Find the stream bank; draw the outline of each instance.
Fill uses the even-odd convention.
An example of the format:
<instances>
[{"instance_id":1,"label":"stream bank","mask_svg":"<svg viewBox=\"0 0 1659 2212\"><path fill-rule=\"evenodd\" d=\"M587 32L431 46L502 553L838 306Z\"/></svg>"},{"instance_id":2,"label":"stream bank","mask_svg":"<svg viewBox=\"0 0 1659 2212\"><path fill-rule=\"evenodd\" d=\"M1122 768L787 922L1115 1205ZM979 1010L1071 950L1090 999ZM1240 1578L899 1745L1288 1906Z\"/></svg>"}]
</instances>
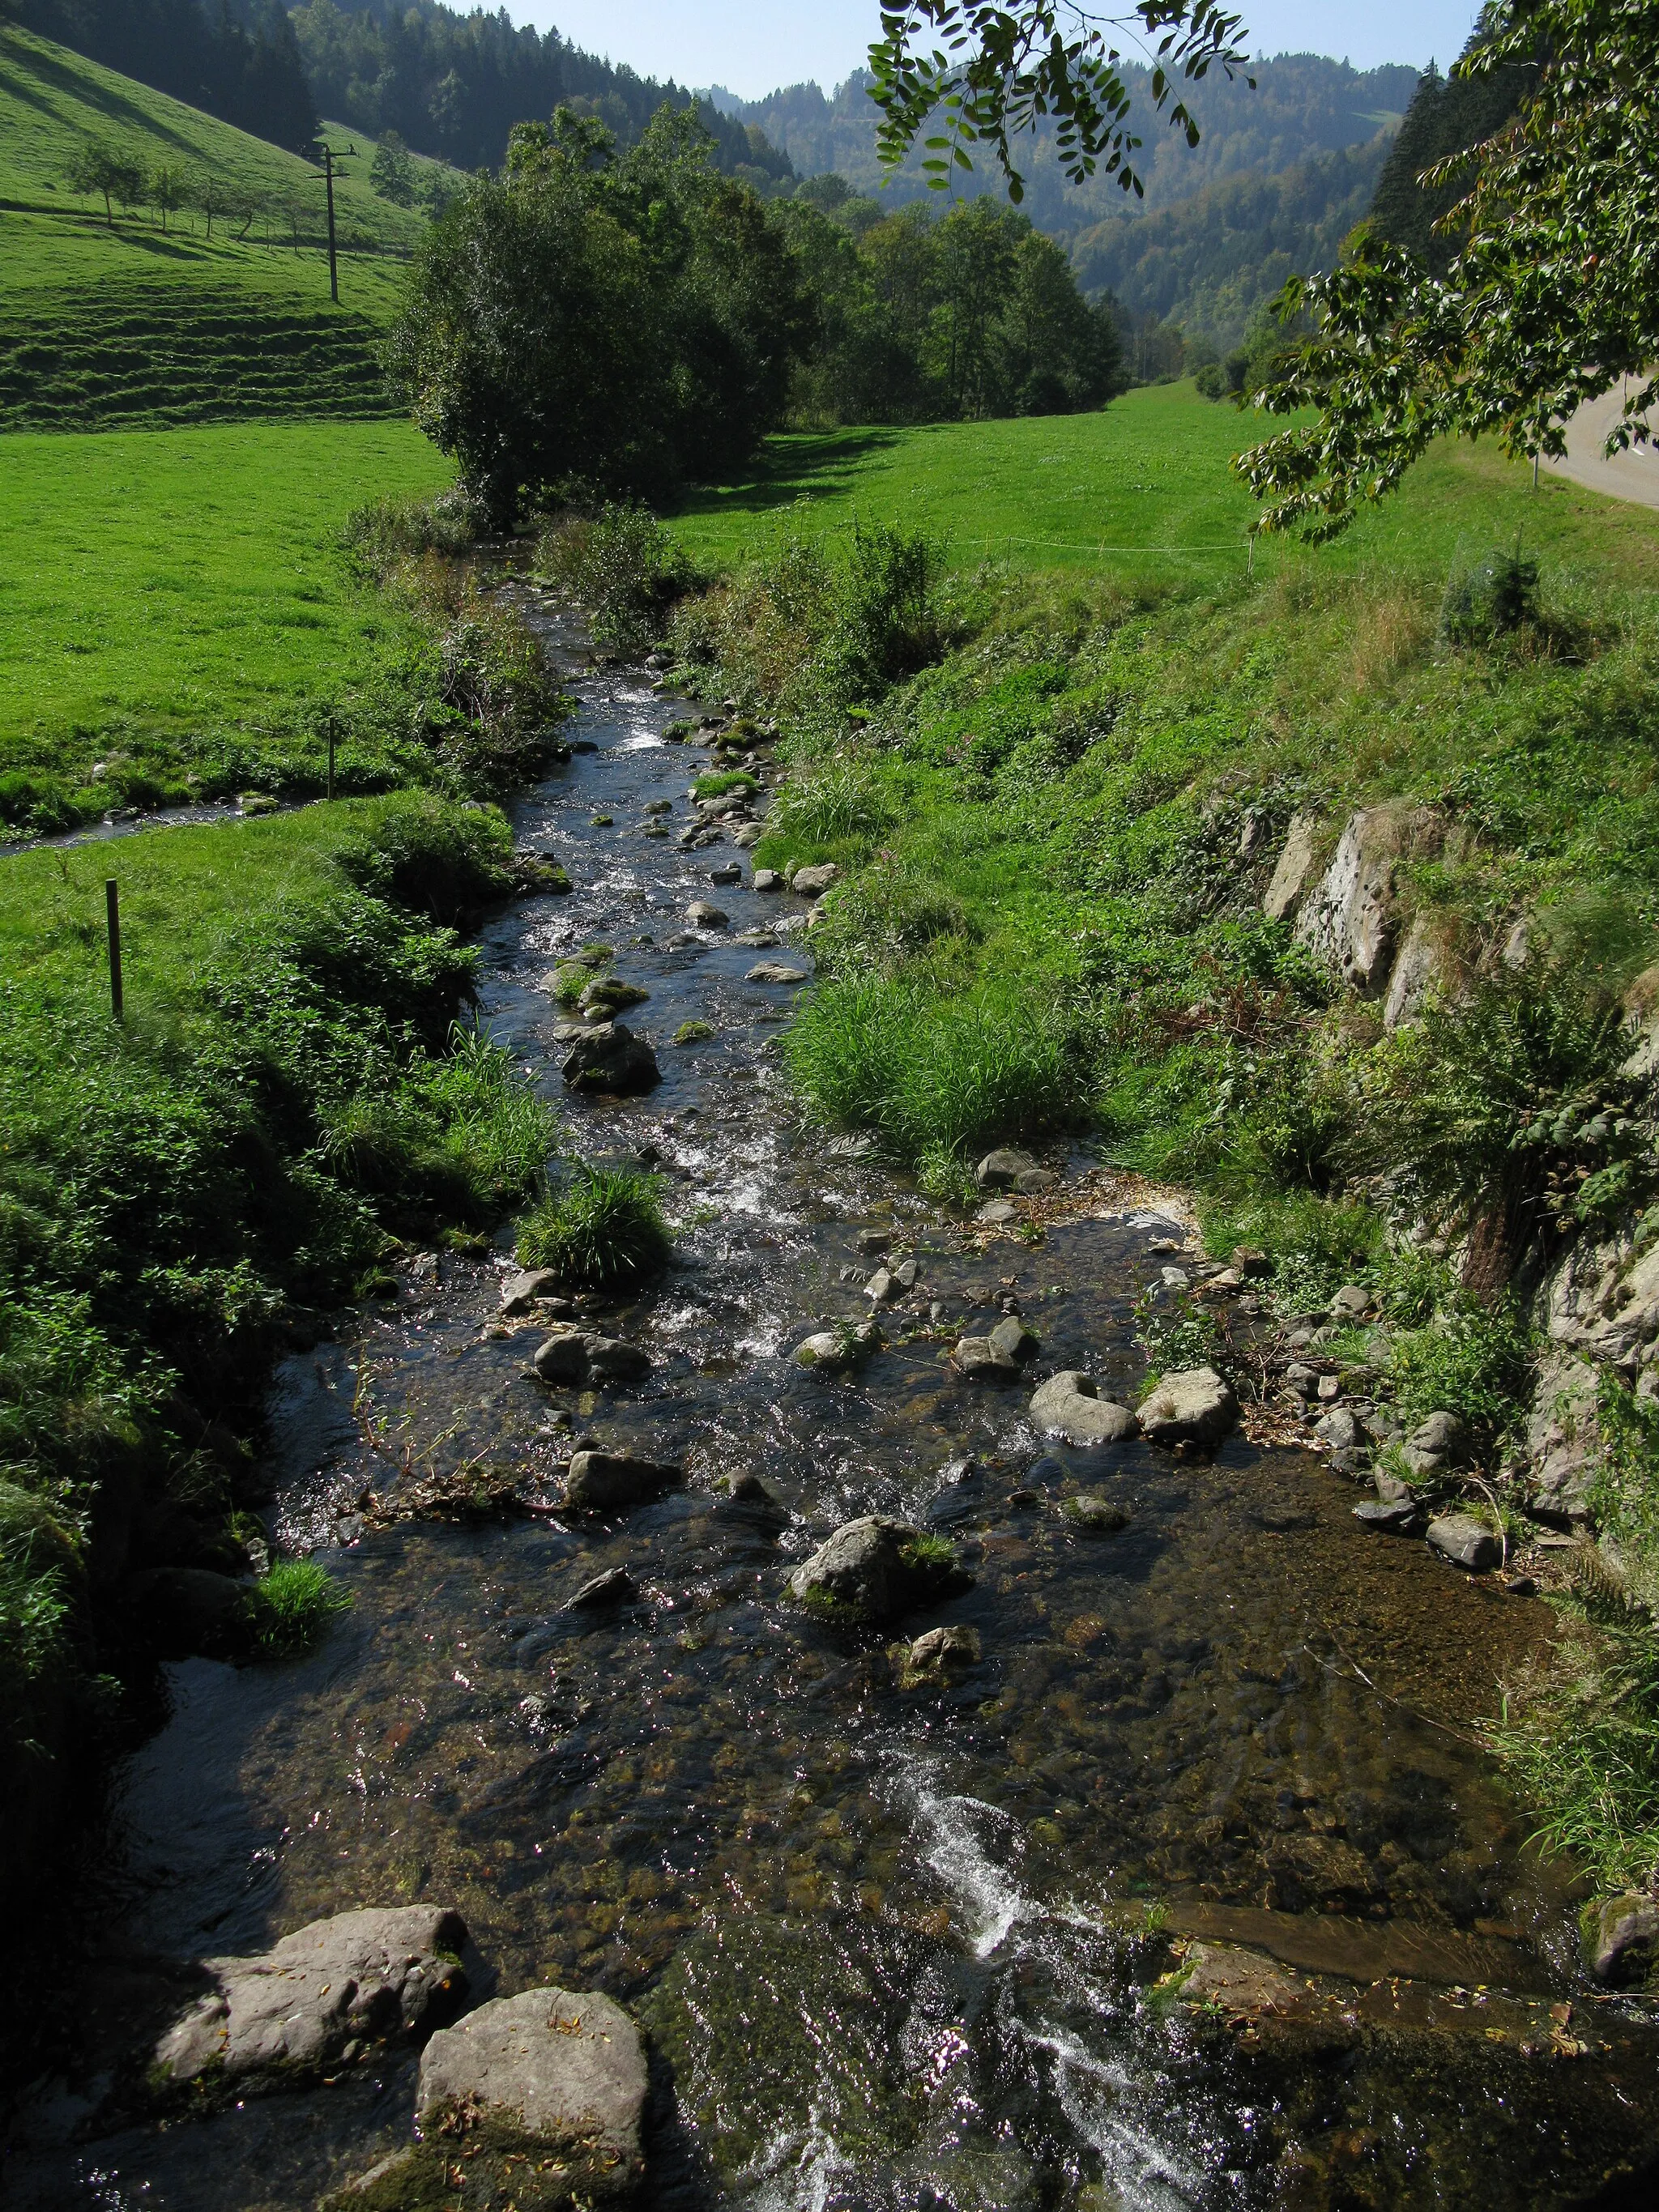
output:
<instances>
[{"instance_id":1,"label":"stream bank","mask_svg":"<svg viewBox=\"0 0 1659 2212\"><path fill-rule=\"evenodd\" d=\"M1584 1986L1565 1872L1540 1866L1468 1720L1551 1632L1547 1608L1352 1522L1353 1490L1312 1455L1231 1437L1212 1463L1130 1443L1081 1450L1038 1436L1023 1389L968 1382L948 1364L950 1345L1016 1309L1040 1342L1030 1374L1086 1370L1111 1397L1141 1395L1133 1305L1186 1248L1186 1224L1074 1153L1052 1157L1061 1191L996 1224L946 1217L868 1156L797 1121L773 1042L797 987L747 978L769 957L799 964L806 902L755 889L732 840L684 844L693 747L663 742L677 710L626 671L585 676L573 758L519 807L518 842L564 864L577 890L506 910L483 931L482 1016L570 1121L583 1154L653 1157L670 1179L678 1265L647 1295L588 1305L594 1325L648 1352L650 1373L628 1388L550 1389L530 1365L544 1328L500 1310L508 1255L423 1255L355 1339L290 1360L274 1394L269 1468L275 1534L331 1564L355 1602L320 1651L279 1668L174 1667L171 1722L131 1762L78 1939L59 2060L35 2097L8 2183L19 2205L299 2211L409 2138L414 2059L395 2041L372 2048L333 2080L163 2128L107 2111L105 2069L178 1996L157 1960L259 1950L303 1923L358 1907L437 1903L465 1917L480 1997L553 1984L615 1996L647 2027L655 2053L647 2201L665 2205L1155 2208L1248 2203L1570 2206L1602 2202L1659 2147L1659 2104L1646 2007ZM951 1540L974 1586L902 1626L972 1629L981 1656L948 1681L913 1683L885 1639L851 1634L788 1603L786 1578L837 1524L878 1510ZM574 1445L585 1438L685 1468L685 1483L627 1516L377 1517L372 1504L470 1465L551 1506ZM639 1099L573 1101L559 1079L569 1024L544 981L569 953L599 941L649 996L632 1014L664 1077ZM885 1348L850 1377L809 1372L790 1356L814 1328L856 1316L879 1240L918 1273L882 1315ZM608 1613L566 1608L609 1569L625 1570L634 1594ZM1121 1509L1115 1531L1080 1527L1060 1509L1085 1492ZM758 1474L782 1510L720 1486ZM689 926L697 899L726 921Z\"/></svg>"}]
</instances>

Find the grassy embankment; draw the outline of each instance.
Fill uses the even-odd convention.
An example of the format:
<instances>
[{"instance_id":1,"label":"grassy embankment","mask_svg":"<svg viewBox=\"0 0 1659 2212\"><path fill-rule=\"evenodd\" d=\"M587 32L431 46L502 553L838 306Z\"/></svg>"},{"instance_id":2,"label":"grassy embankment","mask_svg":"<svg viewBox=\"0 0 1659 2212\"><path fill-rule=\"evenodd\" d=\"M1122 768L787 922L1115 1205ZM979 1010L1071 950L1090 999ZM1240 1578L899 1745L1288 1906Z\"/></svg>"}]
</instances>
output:
<instances>
[{"instance_id":1,"label":"grassy embankment","mask_svg":"<svg viewBox=\"0 0 1659 2212\"><path fill-rule=\"evenodd\" d=\"M390 205L369 189L368 141L336 180L337 218L342 252L341 305L330 302L321 172L308 162L18 27L0 25L0 263L7 276L0 306L0 429L157 426L269 415L385 415L393 411L375 362L377 335L393 309L403 260L425 228L422 214ZM65 179L75 146L94 138L149 172L162 165L215 180L228 201L260 208L251 222L227 210L211 221L189 209L169 216L165 234L154 210L113 210L74 192Z\"/></svg>"},{"instance_id":2,"label":"grassy embankment","mask_svg":"<svg viewBox=\"0 0 1659 2212\"><path fill-rule=\"evenodd\" d=\"M1316 1310L1342 1280L1371 1285L1386 1321L1335 1349L1376 1369L1407 1417L1447 1407L1471 1422L1481 1478L1514 1510L1502 1477L1531 1383L1529 1323L1504 1267L1533 1267L1566 1237L1658 1227L1651 1091L1624 1079L1620 994L1659 957L1659 518L1466 448L1432 454L1399 496L1333 549L1265 545L1251 580L1236 552L1175 561L1021 548L985 563L983 538L1170 547L1240 537L1250 508L1224 469L1250 426L1180 388L1135 392L1103 416L780 442L770 477L696 503L672 524L679 543L726 583L680 609L672 635L695 678L781 714L791 776L757 862L838 861L846 872L814 930L822 980L787 1041L796 1079L827 1121L871 1130L939 1194L965 1193L968 1165L990 1139L1086 1127L1111 1158L1198 1188L1215 1250L1247 1238L1268 1249L1281 1311ZM1455 1003L1419 1025L1385 1034L1378 1005L1340 990L1261 904L1291 811L1319 815L1328 851L1354 805L1397 798L1429 811L1442 834L1401 868L1404 902L1440 946ZM1569 1692L1559 1678L1510 1746L1541 1808L1604 1881L1628 1881L1659 1861L1659 1698L1646 1695L1617 1719L1611 1661ZM1620 1427L1619 1474L1602 1484L1603 1542L1639 1607L1659 1601L1659 1437L1638 1405ZM1541 571L1524 618L1453 643L1442 617L1449 579L1519 540ZM1171 1362L1223 1349L1198 1310L1157 1323L1158 1354ZM1480 1296L1437 1257L1470 1229L1490 1262ZM1517 973L1499 955L1524 915L1533 952ZM945 558L930 564L904 532L949 532ZM1586 1769L1556 1755L1566 1741L1600 1745ZM1425 1218L1443 1233L1427 1249L1401 1234Z\"/></svg>"}]
</instances>

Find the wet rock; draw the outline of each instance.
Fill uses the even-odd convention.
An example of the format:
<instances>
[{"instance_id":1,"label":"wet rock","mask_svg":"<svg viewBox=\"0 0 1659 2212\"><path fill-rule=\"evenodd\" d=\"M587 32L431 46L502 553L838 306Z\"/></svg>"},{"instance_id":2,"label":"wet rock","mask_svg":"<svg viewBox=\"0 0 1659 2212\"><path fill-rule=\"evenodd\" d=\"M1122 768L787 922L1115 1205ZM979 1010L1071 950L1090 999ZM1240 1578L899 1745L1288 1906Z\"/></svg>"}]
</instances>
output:
<instances>
[{"instance_id":1,"label":"wet rock","mask_svg":"<svg viewBox=\"0 0 1659 2212\"><path fill-rule=\"evenodd\" d=\"M655 1462L630 1455L591 1449L577 1451L572 1457L564 1490L564 1502L569 1508L592 1510L625 1510L653 1499L683 1482L683 1470L676 1466Z\"/></svg>"},{"instance_id":2,"label":"wet rock","mask_svg":"<svg viewBox=\"0 0 1659 2212\"><path fill-rule=\"evenodd\" d=\"M1094 1534L1114 1534L1127 1525L1131 1516L1126 1507L1097 1493L1082 1493L1064 1500L1060 1510L1064 1517L1076 1527Z\"/></svg>"},{"instance_id":3,"label":"wet rock","mask_svg":"<svg viewBox=\"0 0 1659 2212\"><path fill-rule=\"evenodd\" d=\"M952 1625L931 1629L915 1640L904 1652L899 1666L900 1687L909 1689L941 1683L968 1670L981 1659L981 1646L978 1632L969 1625Z\"/></svg>"},{"instance_id":4,"label":"wet rock","mask_svg":"<svg viewBox=\"0 0 1659 2212\"><path fill-rule=\"evenodd\" d=\"M976 1188L985 1191L1005 1191L1018 1188L1021 1176L1038 1170L1036 1161L1028 1153L1014 1148L999 1148L983 1157L975 1167L975 1178Z\"/></svg>"},{"instance_id":5,"label":"wet rock","mask_svg":"<svg viewBox=\"0 0 1659 2212\"><path fill-rule=\"evenodd\" d=\"M648 1353L642 1348L628 1341L591 1334L585 1337L590 1379L605 1382L624 1382L636 1380L648 1372L652 1363Z\"/></svg>"},{"instance_id":6,"label":"wet rock","mask_svg":"<svg viewBox=\"0 0 1659 2212\"><path fill-rule=\"evenodd\" d=\"M1357 992L1368 996L1380 995L1388 980L1400 923L1398 872L1402 862L1437 850L1441 829L1431 811L1397 802L1355 811L1346 826L1329 868L1307 897L1296 924L1296 939L1325 960Z\"/></svg>"},{"instance_id":7,"label":"wet rock","mask_svg":"<svg viewBox=\"0 0 1659 2212\"><path fill-rule=\"evenodd\" d=\"M997 1199L988 1202L978 1209L975 1217L977 1221L987 1225L1002 1225L1020 1218L1020 1209L1017 1204L1008 1199Z\"/></svg>"},{"instance_id":8,"label":"wet rock","mask_svg":"<svg viewBox=\"0 0 1659 2212\"><path fill-rule=\"evenodd\" d=\"M947 1543L890 1516L872 1514L842 1525L789 1577L789 1594L803 1604L884 1625L912 1610L968 1587L971 1582Z\"/></svg>"},{"instance_id":9,"label":"wet rock","mask_svg":"<svg viewBox=\"0 0 1659 2212\"><path fill-rule=\"evenodd\" d=\"M539 1346L532 1358L532 1366L542 1381L554 1386L581 1384L588 1377L589 1358L586 1332L566 1329L552 1334Z\"/></svg>"},{"instance_id":10,"label":"wet rock","mask_svg":"<svg viewBox=\"0 0 1659 2212\"><path fill-rule=\"evenodd\" d=\"M695 929L722 930L729 927L729 918L724 910L707 902L693 901L687 908L687 920Z\"/></svg>"},{"instance_id":11,"label":"wet rock","mask_svg":"<svg viewBox=\"0 0 1659 2212\"><path fill-rule=\"evenodd\" d=\"M744 1469L737 1471L723 1478L721 1486L728 1502L757 1509L770 1516L785 1518L788 1511L785 1503L766 1481L753 1470Z\"/></svg>"},{"instance_id":12,"label":"wet rock","mask_svg":"<svg viewBox=\"0 0 1659 2212\"><path fill-rule=\"evenodd\" d=\"M741 867L736 863L726 863L710 871L709 878L712 884L727 886L739 883L742 876Z\"/></svg>"},{"instance_id":13,"label":"wet rock","mask_svg":"<svg viewBox=\"0 0 1659 2212\"><path fill-rule=\"evenodd\" d=\"M856 1369L881 1347L884 1340L873 1320L842 1326L813 1333L798 1347L793 1356L797 1364L828 1374L845 1373Z\"/></svg>"},{"instance_id":14,"label":"wet rock","mask_svg":"<svg viewBox=\"0 0 1659 2212\"><path fill-rule=\"evenodd\" d=\"M1150 1442L1167 1448L1182 1444L1213 1452L1237 1422L1239 1407L1233 1392L1212 1367L1206 1365L1165 1376L1139 1407L1141 1429Z\"/></svg>"},{"instance_id":15,"label":"wet rock","mask_svg":"<svg viewBox=\"0 0 1659 2212\"><path fill-rule=\"evenodd\" d=\"M248 1586L231 1576L204 1567L164 1565L144 1570L129 1576L121 1587L122 1603L134 1635L155 1657L179 1659L198 1656L230 1657L240 1652L246 1641L245 1605Z\"/></svg>"},{"instance_id":16,"label":"wet rock","mask_svg":"<svg viewBox=\"0 0 1659 2212\"><path fill-rule=\"evenodd\" d=\"M1504 1555L1502 1543L1488 1525L1472 1516L1454 1514L1431 1520L1425 1534L1430 1547L1449 1560L1473 1572L1484 1572L1498 1566Z\"/></svg>"},{"instance_id":17,"label":"wet rock","mask_svg":"<svg viewBox=\"0 0 1659 2212\"><path fill-rule=\"evenodd\" d=\"M840 879L842 871L836 863L824 863L796 869L790 878L790 888L799 895L813 899L818 898Z\"/></svg>"},{"instance_id":18,"label":"wet rock","mask_svg":"<svg viewBox=\"0 0 1659 2212\"><path fill-rule=\"evenodd\" d=\"M1293 1832L1276 1839L1268 1848L1269 1896L1276 1908L1294 1912L1311 1909L1360 1911L1376 1895L1378 1885L1367 1860L1353 1844L1335 1836Z\"/></svg>"},{"instance_id":19,"label":"wet rock","mask_svg":"<svg viewBox=\"0 0 1659 2212\"><path fill-rule=\"evenodd\" d=\"M564 1083L573 1089L617 1095L635 1095L653 1088L662 1078L652 1048L619 1021L598 1026L575 1042L562 1068Z\"/></svg>"},{"instance_id":20,"label":"wet rock","mask_svg":"<svg viewBox=\"0 0 1659 2212\"><path fill-rule=\"evenodd\" d=\"M617 1566L583 1583L562 1608L568 1613L604 1611L636 1600L639 1595L638 1585L628 1570Z\"/></svg>"},{"instance_id":21,"label":"wet rock","mask_svg":"<svg viewBox=\"0 0 1659 2212\"><path fill-rule=\"evenodd\" d=\"M559 1279L556 1271L540 1268L514 1271L505 1277L501 1282L500 1310L504 1316L526 1312L532 1304L556 1290Z\"/></svg>"},{"instance_id":22,"label":"wet rock","mask_svg":"<svg viewBox=\"0 0 1659 2212\"><path fill-rule=\"evenodd\" d=\"M1194 2005L1216 2006L1231 2014L1248 2014L1281 2012L1303 1998L1303 1987L1290 1970L1265 1955L1231 1945L1194 1942L1188 1949L1178 1990L1183 2001Z\"/></svg>"},{"instance_id":23,"label":"wet rock","mask_svg":"<svg viewBox=\"0 0 1659 2212\"><path fill-rule=\"evenodd\" d=\"M773 893L781 891L786 888L785 878L780 872L768 868L758 868L754 872L750 885L757 892Z\"/></svg>"},{"instance_id":24,"label":"wet rock","mask_svg":"<svg viewBox=\"0 0 1659 2212\"><path fill-rule=\"evenodd\" d=\"M1421 1474L1467 1463L1470 1442L1467 1426L1458 1416L1443 1411L1431 1413L1407 1438L1403 1455L1410 1471Z\"/></svg>"},{"instance_id":25,"label":"wet rock","mask_svg":"<svg viewBox=\"0 0 1659 2212\"><path fill-rule=\"evenodd\" d=\"M884 1267L877 1270L864 1285L863 1295L877 1305L889 1303L898 1295L899 1286L896 1275Z\"/></svg>"},{"instance_id":26,"label":"wet rock","mask_svg":"<svg viewBox=\"0 0 1659 2212\"><path fill-rule=\"evenodd\" d=\"M349 1912L308 1924L257 1956L210 1958L202 1962L214 1986L161 2037L153 2053L151 2081L171 2085L265 2078L274 2084L312 2075L335 2062L349 2041L415 2033L453 2013L467 1994L467 1981L455 1955L467 1939L465 1923L452 1908L423 1905Z\"/></svg>"},{"instance_id":27,"label":"wet rock","mask_svg":"<svg viewBox=\"0 0 1659 2212\"><path fill-rule=\"evenodd\" d=\"M900 1291L908 1292L915 1288L918 1279L919 1265L915 1257L908 1257L898 1261L890 1270Z\"/></svg>"},{"instance_id":28,"label":"wet rock","mask_svg":"<svg viewBox=\"0 0 1659 2212\"><path fill-rule=\"evenodd\" d=\"M854 1240L855 1250L862 1254L872 1256L886 1253L891 1248L892 1234L889 1231L866 1227L859 1231Z\"/></svg>"},{"instance_id":29,"label":"wet rock","mask_svg":"<svg viewBox=\"0 0 1659 2212\"><path fill-rule=\"evenodd\" d=\"M1060 1437L1077 1448L1124 1441L1138 1434L1139 1424L1137 1415L1127 1407L1099 1398L1095 1379L1079 1370L1064 1370L1042 1383L1032 1396L1030 1411L1042 1432Z\"/></svg>"},{"instance_id":30,"label":"wet rock","mask_svg":"<svg viewBox=\"0 0 1659 2212\"><path fill-rule=\"evenodd\" d=\"M1263 911L1273 920L1291 920L1295 915L1317 874L1322 829L1317 817L1299 812L1291 817L1285 840L1263 901Z\"/></svg>"},{"instance_id":31,"label":"wet rock","mask_svg":"<svg viewBox=\"0 0 1659 2212\"><path fill-rule=\"evenodd\" d=\"M579 1011L586 1017L608 1018L632 1006L644 1002L651 995L643 987L629 982L619 977L611 976L594 981L583 988L578 1001Z\"/></svg>"},{"instance_id":32,"label":"wet rock","mask_svg":"<svg viewBox=\"0 0 1659 2212\"><path fill-rule=\"evenodd\" d=\"M1607 1986L1626 1987L1650 1983L1659 1966L1659 1902L1645 1893L1630 1892L1601 1899L1585 1917L1586 1954L1595 1977Z\"/></svg>"},{"instance_id":33,"label":"wet rock","mask_svg":"<svg viewBox=\"0 0 1659 2212\"><path fill-rule=\"evenodd\" d=\"M1337 1448L1329 1454L1328 1465L1332 1472L1351 1479L1361 1479L1370 1468L1370 1456L1368 1449L1356 1446L1352 1448Z\"/></svg>"},{"instance_id":34,"label":"wet rock","mask_svg":"<svg viewBox=\"0 0 1659 2212\"><path fill-rule=\"evenodd\" d=\"M989 1331L988 1340L998 1354L1018 1365L1024 1365L1040 1348L1038 1337L1016 1316L1010 1315Z\"/></svg>"},{"instance_id":35,"label":"wet rock","mask_svg":"<svg viewBox=\"0 0 1659 2212\"><path fill-rule=\"evenodd\" d=\"M1018 1381L1020 1370L1015 1361L1000 1350L989 1336L964 1336L957 1341L951 1356L958 1370L967 1380L1000 1383Z\"/></svg>"},{"instance_id":36,"label":"wet rock","mask_svg":"<svg viewBox=\"0 0 1659 2212\"><path fill-rule=\"evenodd\" d=\"M746 972L744 981L753 983L779 986L793 986L804 983L810 980L809 971L784 963L763 961Z\"/></svg>"},{"instance_id":37,"label":"wet rock","mask_svg":"<svg viewBox=\"0 0 1659 2212\"><path fill-rule=\"evenodd\" d=\"M1415 1533L1421 1524L1419 1509L1413 1499L1366 1501L1352 1509L1353 1517L1363 1527L1383 1533L1406 1534Z\"/></svg>"},{"instance_id":38,"label":"wet rock","mask_svg":"<svg viewBox=\"0 0 1659 2212\"><path fill-rule=\"evenodd\" d=\"M422 2056L416 2106L428 2140L442 2141L441 2121L446 2115L498 2118L509 2130L547 2153L576 2160L584 2172L569 2179L586 2181L576 2201L591 2201L595 2180L611 2197L630 2192L643 2177L641 2133L648 2083L641 2033L627 2013L606 1996L543 1987L490 2002L432 2037Z\"/></svg>"}]
</instances>

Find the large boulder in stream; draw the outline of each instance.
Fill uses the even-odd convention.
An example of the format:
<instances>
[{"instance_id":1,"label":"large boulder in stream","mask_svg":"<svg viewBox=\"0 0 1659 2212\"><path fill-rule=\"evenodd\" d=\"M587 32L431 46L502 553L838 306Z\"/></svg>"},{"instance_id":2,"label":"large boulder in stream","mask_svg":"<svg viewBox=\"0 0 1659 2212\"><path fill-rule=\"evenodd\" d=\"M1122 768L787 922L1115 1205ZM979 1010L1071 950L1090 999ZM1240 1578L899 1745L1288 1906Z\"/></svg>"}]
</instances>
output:
<instances>
[{"instance_id":1,"label":"large boulder in stream","mask_svg":"<svg viewBox=\"0 0 1659 2212\"><path fill-rule=\"evenodd\" d=\"M1113 1401L1100 1399L1095 1380L1082 1370L1062 1370L1041 1385L1032 1396L1030 1408L1034 1422L1043 1434L1059 1437L1076 1448L1127 1441L1138 1434L1140 1423L1133 1410Z\"/></svg>"},{"instance_id":2,"label":"large boulder in stream","mask_svg":"<svg viewBox=\"0 0 1659 2212\"><path fill-rule=\"evenodd\" d=\"M1142 1430L1149 1443L1169 1448L1182 1447L1213 1454L1238 1420L1239 1407L1234 1393L1212 1368L1207 1365L1165 1376L1138 1409Z\"/></svg>"},{"instance_id":3,"label":"large boulder in stream","mask_svg":"<svg viewBox=\"0 0 1659 2212\"><path fill-rule=\"evenodd\" d=\"M895 1621L905 1613L970 1587L972 1580L947 1542L891 1517L872 1514L842 1525L789 1577L788 1590L798 1601L817 1611L878 1626Z\"/></svg>"},{"instance_id":4,"label":"large boulder in stream","mask_svg":"<svg viewBox=\"0 0 1659 2212\"><path fill-rule=\"evenodd\" d=\"M627 1510L657 1498L684 1481L684 1471L679 1467L656 1462L630 1455L588 1449L574 1454L564 1488L564 1503L568 1508L598 1511Z\"/></svg>"},{"instance_id":5,"label":"large boulder in stream","mask_svg":"<svg viewBox=\"0 0 1659 2212\"><path fill-rule=\"evenodd\" d=\"M203 1960L211 1987L164 2033L153 2052L149 2078L154 2087L279 2087L325 2070L355 2042L415 2035L453 2016L467 1995L468 1982L457 1956L468 1934L460 1915L449 1907L425 1906L355 1911L310 1923L283 1939L268 1954Z\"/></svg>"},{"instance_id":6,"label":"large boulder in stream","mask_svg":"<svg viewBox=\"0 0 1659 2212\"><path fill-rule=\"evenodd\" d=\"M662 1079L653 1049L619 1021L599 1024L576 1039L562 1067L563 1082L572 1089L615 1095L634 1095L650 1090Z\"/></svg>"}]
</instances>

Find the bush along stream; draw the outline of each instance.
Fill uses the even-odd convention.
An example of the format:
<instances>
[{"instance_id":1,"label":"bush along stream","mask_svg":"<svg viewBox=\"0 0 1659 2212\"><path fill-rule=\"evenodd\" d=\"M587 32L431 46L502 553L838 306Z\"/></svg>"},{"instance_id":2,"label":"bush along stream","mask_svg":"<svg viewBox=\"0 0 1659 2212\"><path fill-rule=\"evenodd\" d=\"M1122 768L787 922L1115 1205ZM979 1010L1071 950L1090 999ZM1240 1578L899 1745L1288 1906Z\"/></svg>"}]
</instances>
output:
<instances>
[{"instance_id":1,"label":"bush along stream","mask_svg":"<svg viewBox=\"0 0 1659 2212\"><path fill-rule=\"evenodd\" d=\"M973 966L990 935L966 891L905 878L898 838L953 834L877 797L865 738L828 760L788 702L702 659L699 701L615 666L583 676L569 760L514 807L514 842L575 885L495 909L471 948L482 1043L436 1065L493 1068L562 1127L548 1181L483 1249L407 1225L351 1332L286 1358L271 1402L262 1539L327 1581L336 1611L298 1656L238 1667L204 1644L170 1665L167 1723L133 1755L43 2024L6 2183L20 2207L743 2205L758 2207L1571 2206L1638 2201L1659 2144L1659 2040L1647 1996L1591 1977L1575 1860L1540 1853L1489 1740L1508 1685L1561 1682L1558 1620L1479 1503L1531 1348L1509 1306L1457 1300L1443 1255L1388 1243L1354 1206L1233 1195L1226 1218L1079 1140L1082 1042L1034 957L1024 997ZM1258 929L1261 1034L1328 989L1290 932ZM366 1112L342 1136L373 1188L400 1189L408 1158ZM846 619L832 653L866 657L909 652ZM416 1126L415 1157L441 1156L463 1114ZM1645 1465L1644 1401L1630 1394L1624 1466ZM677 618L682 652L720 613L704 601ZM1026 864L1006 842L982 862L988 884Z\"/></svg>"}]
</instances>

